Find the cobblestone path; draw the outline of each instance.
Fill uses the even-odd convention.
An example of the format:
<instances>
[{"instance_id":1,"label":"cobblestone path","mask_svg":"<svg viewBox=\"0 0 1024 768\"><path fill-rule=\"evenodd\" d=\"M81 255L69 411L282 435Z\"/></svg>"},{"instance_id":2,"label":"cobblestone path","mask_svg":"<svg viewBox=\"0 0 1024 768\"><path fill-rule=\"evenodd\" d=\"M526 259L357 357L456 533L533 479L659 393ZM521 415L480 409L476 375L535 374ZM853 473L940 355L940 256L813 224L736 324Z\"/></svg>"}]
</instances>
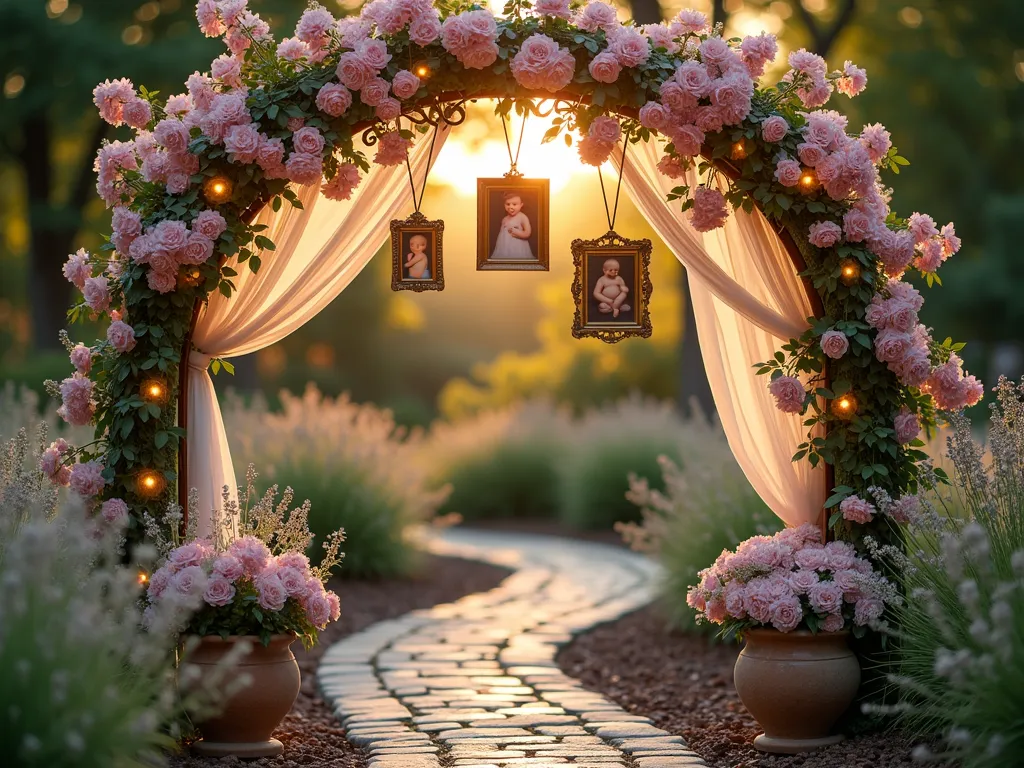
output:
<instances>
[{"instance_id":1,"label":"cobblestone path","mask_svg":"<svg viewBox=\"0 0 1024 768\"><path fill-rule=\"evenodd\" d=\"M503 768L507 766L602 768L695 768L705 765L679 737L653 727L646 718L634 716L561 672L554 660L560 646L595 625L611 621L650 602L658 566L642 556L611 546L540 536L455 529L431 540L428 546L435 553L491 562L516 571L495 589L377 624L339 642L326 651L317 676L324 695L344 724L349 740L369 750L371 768Z\"/></svg>"}]
</instances>

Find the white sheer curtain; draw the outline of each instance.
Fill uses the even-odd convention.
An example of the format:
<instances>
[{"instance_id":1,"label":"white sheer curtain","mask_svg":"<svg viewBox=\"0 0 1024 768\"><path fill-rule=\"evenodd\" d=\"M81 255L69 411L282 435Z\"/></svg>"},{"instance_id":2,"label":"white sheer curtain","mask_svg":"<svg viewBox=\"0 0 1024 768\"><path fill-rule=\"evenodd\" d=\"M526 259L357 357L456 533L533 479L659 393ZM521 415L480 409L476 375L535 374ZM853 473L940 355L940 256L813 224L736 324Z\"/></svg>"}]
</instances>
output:
<instances>
[{"instance_id":1,"label":"white sheer curtain","mask_svg":"<svg viewBox=\"0 0 1024 768\"><path fill-rule=\"evenodd\" d=\"M188 362L188 448L187 455L188 485L198 491L198 535L203 536L210 532L213 510L222 505L222 490L225 485L234 499L237 484L218 400L207 367L212 357L227 358L251 353L275 343L305 324L339 295L376 253L388 236L390 221L411 214L413 206L406 166L386 167L374 166L349 201L331 201L319 195L319 184L295 190L304 207L298 210L286 202L277 213L267 206L258 214L257 221L270 227L263 233L276 244L276 251L262 253L262 266L256 275L242 264L234 281L237 289L229 300L215 292L199 317L193 336L194 349ZM418 184L449 135L447 125L439 128L432 155L430 136L420 136L410 153L413 175Z\"/></svg>"},{"instance_id":2,"label":"white sheer curtain","mask_svg":"<svg viewBox=\"0 0 1024 768\"><path fill-rule=\"evenodd\" d=\"M731 448L750 483L769 507L789 526L818 521L827 490L824 466L812 470L807 462L791 462L796 445L803 441L802 418L776 410L764 378L755 376L752 364L770 358L782 342L802 334L813 311L802 283L780 239L760 213L732 212L724 228L701 234L691 228L675 203L665 199L672 187L685 183L693 189L697 182L693 169L684 181L674 181L657 172L660 149L655 141L629 146L622 180L633 201L686 269L702 354L719 418ZM617 166L621 154L612 153Z\"/></svg>"}]
</instances>

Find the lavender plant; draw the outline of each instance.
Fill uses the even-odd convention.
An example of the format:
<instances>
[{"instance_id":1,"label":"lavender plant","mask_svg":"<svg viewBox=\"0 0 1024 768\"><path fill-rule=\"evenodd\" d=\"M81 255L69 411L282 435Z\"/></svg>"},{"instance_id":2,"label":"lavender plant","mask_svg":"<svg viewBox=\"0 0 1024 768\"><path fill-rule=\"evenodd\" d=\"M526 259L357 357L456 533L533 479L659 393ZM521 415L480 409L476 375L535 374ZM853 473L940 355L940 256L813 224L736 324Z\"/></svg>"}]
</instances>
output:
<instances>
[{"instance_id":1,"label":"lavender plant","mask_svg":"<svg viewBox=\"0 0 1024 768\"><path fill-rule=\"evenodd\" d=\"M986 451L973 437L967 417L954 414L947 452L954 471L951 487L934 486L910 524L910 545L906 555L891 547L875 547L875 551L902 579L910 598L894 614L899 655L890 680L903 697L899 705L882 710L899 714L905 724L918 731L942 735L942 747L918 746L916 756L922 760L960 761L965 768L1001 768L1019 764L1024 750L1024 384L1000 379L991 412Z\"/></svg>"}]
</instances>

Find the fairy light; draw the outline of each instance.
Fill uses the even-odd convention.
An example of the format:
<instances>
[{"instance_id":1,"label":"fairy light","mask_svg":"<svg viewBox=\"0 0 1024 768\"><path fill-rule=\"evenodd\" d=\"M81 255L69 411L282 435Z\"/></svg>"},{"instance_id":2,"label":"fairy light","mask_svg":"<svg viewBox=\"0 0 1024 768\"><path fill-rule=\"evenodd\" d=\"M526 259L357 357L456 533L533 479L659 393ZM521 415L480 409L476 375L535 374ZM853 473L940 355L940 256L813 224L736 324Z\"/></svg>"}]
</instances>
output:
<instances>
[{"instance_id":1,"label":"fairy light","mask_svg":"<svg viewBox=\"0 0 1024 768\"><path fill-rule=\"evenodd\" d=\"M140 393L143 399L149 402L156 403L162 403L166 401L168 392L166 386L162 380L153 378L155 379L149 379L143 382L140 388Z\"/></svg>"},{"instance_id":2,"label":"fairy light","mask_svg":"<svg viewBox=\"0 0 1024 768\"><path fill-rule=\"evenodd\" d=\"M163 490L165 486L165 481L162 474L154 470L144 470L138 475L137 486L139 494L143 496L152 497L159 495Z\"/></svg>"},{"instance_id":3,"label":"fairy light","mask_svg":"<svg viewBox=\"0 0 1024 768\"><path fill-rule=\"evenodd\" d=\"M748 155L746 144L743 140L741 140L734 143L731 148L730 154L730 158L734 160L744 160Z\"/></svg>"},{"instance_id":4,"label":"fairy light","mask_svg":"<svg viewBox=\"0 0 1024 768\"><path fill-rule=\"evenodd\" d=\"M220 204L230 200L233 192L233 185L230 179L224 176L214 176L205 181L203 187L203 193L206 200L212 204Z\"/></svg>"},{"instance_id":5,"label":"fairy light","mask_svg":"<svg viewBox=\"0 0 1024 768\"><path fill-rule=\"evenodd\" d=\"M149 580L148 574L144 571L140 571L137 578L138 584L143 585L143 586L147 584Z\"/></svg>"},{"instance_id":6,"label":"fairy light","mask_svg":"<svg viewBox=\"0 0 1024 768\"><path fill-rule=\"evenodd\" d=\"M834 399L831 406L832 413L840 419L847 420L853 417L856 413L858 409L858 402L855 396L851 393L847 393Z\"/></svg>"},{"instance_id":7,"label":"fairy light","mask_svg":"<svg viewBox=\"0 0 1024 768\"><path fill-rule=\"evenodd\" d=\"M820 184L816 172L810 168L803 168L799 180L799 187L802 193L808 194L816 190Z\"/></svg>"},{"instance_id":8,"label":"fairy light","mask_svg":"<svg viewBox=\"0 0 1024 768\"><path fill-rule=\"evenodd\" d=\"M424 79L430 76L431 71L428 65L424 61L419 61L414 66L413 71L415 75L421 79Z\"/></svg>"},{"instance_id":9,"label":"fairy light","mask_svg":"<svg viewBox=\"0 0 1024 768\"><path fill-rule=\"evenodd\" d=\"M855 260L851 258L844 258L840 263L840 279L843 284L849 286L854 285L860 279L861 273L861 268L859 263Z\"/></svg>"},{"instance_id":10,"label":"fairy light","mask_svg":"<svg viewBox=\"0 0 1024 768\"><path fill-rule=\"evenodd\" d=\"M196 265L192 267L187 267L180 272L178 280L180 286L186 286L193 287L199 285L202 280L202 272Z\"/></svg>"}]
</instances>

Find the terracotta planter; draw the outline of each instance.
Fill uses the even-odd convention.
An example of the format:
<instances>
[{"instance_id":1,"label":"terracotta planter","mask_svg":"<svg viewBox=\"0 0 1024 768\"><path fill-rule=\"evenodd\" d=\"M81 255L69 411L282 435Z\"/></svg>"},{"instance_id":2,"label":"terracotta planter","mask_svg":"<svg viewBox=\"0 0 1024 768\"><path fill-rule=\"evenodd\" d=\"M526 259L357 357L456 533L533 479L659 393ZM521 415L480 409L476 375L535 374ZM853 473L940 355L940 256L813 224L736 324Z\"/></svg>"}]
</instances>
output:
<instances>
[{"instance_id":1,"label":"terracotta planter","mask_svg":"<svg viewBox=\"0 0 1024 768\"><path fill-rule=\"evenodd\" d=\"M737 660L734 672L735 687L743 703L765 731L754 739L754 746L761 751L790 754L808 751L843 741L842 734L830 734L830 730L853 701L860 683L859 661L847 644L849 632L811 634L807 631L781 632L769 629L756 629L745 634L746 643Z\"/></svg>"},{"instance_id":2,"label":"terracotta planter","mask_svg":"<svg viewBox=\"0 0 1024 768\"><path fill-rule=\"evenodd\" d=\"M283 751L283 744L270 736L292 707L300 688L300 672L290 646L297 638L292 635L275 635L268 646L263 646L257 637L238 638L203 637L199 646L188 659L189 663L202 667L216 665L238 640L245 639L251 643L252 649L235 669L235 675L248 674L253 682L227 700L222 713L216 717L196 723L203 738L192 745L192 751L200 755L213 757L234 756L250 758L280 755Z\"/></svg>"}]
</instances>

